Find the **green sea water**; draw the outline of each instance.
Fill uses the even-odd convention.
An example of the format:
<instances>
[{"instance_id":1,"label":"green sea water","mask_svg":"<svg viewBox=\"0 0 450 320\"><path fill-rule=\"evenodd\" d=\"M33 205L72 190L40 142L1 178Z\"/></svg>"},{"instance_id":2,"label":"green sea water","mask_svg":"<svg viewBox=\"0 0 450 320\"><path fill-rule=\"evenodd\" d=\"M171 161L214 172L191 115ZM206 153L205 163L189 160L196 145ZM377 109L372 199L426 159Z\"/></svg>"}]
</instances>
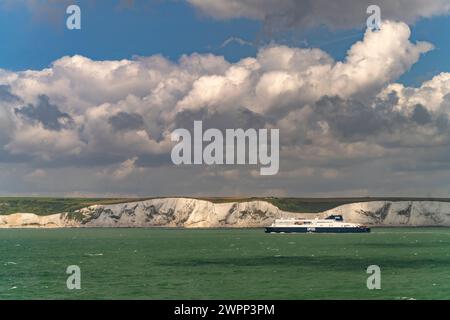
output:
<instances>
[{"instance_id":1,"label":"green sea water","mask_svg":"<svg viewBox=\"0 0 450 320\"><path fill-rule=\"evenodd\" d=\"M52 230L36 229L0 229L0 299L450 299L450 228L385 228L375 229L369 234L265 234L262 229L220 229L191 230L187 229L105 229L56 229ZM78 265L81 270L81 290L69 290L66 286L66 268L70 265ZM378 265L381 269L381 290L368 290L366 284L367 276L366 270L369 265Z\"/></svg>"}]
</instances>

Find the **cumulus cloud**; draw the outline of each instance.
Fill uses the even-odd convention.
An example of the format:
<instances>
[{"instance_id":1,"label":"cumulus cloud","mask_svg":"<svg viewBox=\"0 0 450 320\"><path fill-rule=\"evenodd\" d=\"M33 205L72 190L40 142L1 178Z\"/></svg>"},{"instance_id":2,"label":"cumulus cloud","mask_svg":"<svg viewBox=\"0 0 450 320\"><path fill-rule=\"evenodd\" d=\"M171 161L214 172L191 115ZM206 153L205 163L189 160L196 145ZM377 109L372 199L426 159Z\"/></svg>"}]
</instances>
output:
<instances>
[{"instance_id":1,"label":"cumulus cloud","mask_svg":"<svg viewBox=\"0 0 450 320\"><path fill-rule=\"evenodd\" d=\"M397 107L405 112L411 112L414 106L418 104L424 105L428 110L439 112L449 112L450 103L450 95L449 97L450 89L450 73L442 73L425 82L418 88L410 87L406 87L403 85L396 83L388 85L380 94L380 97L385 97L390 94L395 93L399 97L399 102Z\"/></svg>"},{"instance_id":2,"label":"cumulus cloud","mask_svg":"<svg viewBox=\"0 0 450 320\"><path fill-rule=\"evenodd\" d=\"M303 27L313 27L324 25L333 28L359 28L364 26L367 18L366 9L374 2L361 0L337 0L333 1L325 0L230 0L226 1L218 0L188 0L188 2L206 15L219 19L246 18L264 21L269 28ZM375 3L380 6L383 19L404 21L410 23L414 22L418 19L439 15L444 15L450 13L450 0L433 0L429 1L415 0L380 0Z\"/></svg>"},{"instance_id":3,"label":"cumulus cloud","mask_svg":"<svg viewBox=\"0 0 450 320\"><path fill-rule=\"evenodd\" d=\"M95 61L82 56L64 57L54 62L49 68L35 71L13 72L0 71L0 122L1 142L0 160L21 157L23 169L16 172L25 176L44 169L49 186L61 177L61 167L73 176L67 191L121 193L160 194L165 191L172 194L225 193L271 190L282 190L287 194L294 194L299 190L332 193L345 184L350 192L357 190L374 190L381 184L383 175L400 174L402 170L423 164L424 158L436 170L442 170L450 157L450 152L444 152L449 144L450 74L443 73L413 89L394 82L433 47L430 43L410 41L410 28L404 23L386 21L379 32L367 31L363 40L352 45L343 61L336 61L324 51L317 49L304 49L275 45L261 48L256 56L229 63L222 57L209 54L184 55L176 63L157 55L117 61ZM209 168L205 176L205 168L174 168L170 161L171 133L176 128L190 128L195 120L204 120L204 128L280 128L280 175L264 179L252 174L254 167ZM369 179L368 170L374 173L372 186L361 186L353 177L354 172ZM385 182L397 186L389 177ZM111 178L121 182L111 184Z\"/></svg>"}]
</instances>

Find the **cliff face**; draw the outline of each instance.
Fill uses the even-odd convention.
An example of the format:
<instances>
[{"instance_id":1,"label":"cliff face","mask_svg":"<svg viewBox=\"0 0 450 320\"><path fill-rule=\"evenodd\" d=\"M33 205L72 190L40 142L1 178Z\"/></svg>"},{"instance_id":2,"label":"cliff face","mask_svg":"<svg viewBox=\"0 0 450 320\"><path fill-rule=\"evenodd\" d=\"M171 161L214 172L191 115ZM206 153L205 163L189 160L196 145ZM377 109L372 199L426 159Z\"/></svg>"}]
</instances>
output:
<instances>
[{"instance_id":1,"label":"cliff face","mask_svg":"<svg viewBox=\"0 0 450 320\"><path fill-rule=\"evenodd\" d=\"M340 206L336 208L321 213L319 217L324 217L333 214L338 214L343 215L345 221L377 226L450 226L450 202L426 201L398 201L394 202L386 201L375 201L371 202L354 203Z\"/></svg>"},{"instance_id":2,"label":"cliff face","mask_svg":"<svg viewBox=\"0 0 450 320\"><path fill-rule=\"evenodd\" d=\"M48 228L57 227L175 227L198 228L207 227L211 228L218 227L261 227L272 224L273 220L285 216L296 216L296 214L284 213L270 203L262 201L219 203L187 198L162 198L136 202L111 205L96 205L84 208L73 213L65 213L46 216L40 216L28 213L19 213L0 217L0 228L19 227L44 227Z\"/></svg>"},{"instance_id":3,"label":"cliff face","mask_svg":"<svg viewBox=\"0 0 450 320\"><path fill-rule=\"evenodd\" d=\"M80 225L88 227L98 227L102 226L115 227L130 227L135 226L139 227L154 226L199 228L200 227L262 227L271 224L274 219L281 217L283 212L276 207L267 202L260 201L244 202L240 203L236 202L218 204L207 201L184 198L168 198L166 199L155 199L146 201L113 205L101 206L93 206L80 210L81 217L83 218L79 219Z\"/></svg>"},{"instance_id":4,"label":"cliff face","mask_svg":"<svg viewBox=\"0 0 450 320\"><path fill-rule=\"evenodd\" d=\"M267 202L262 201L219 203L187 198L162 198L136 202L111 205L97 205L84 208L73 213L65 213L46 216L39 216L27 213L21 213L4 216L0 216L0 228L19 227L170 227L203 228L226 227L262 227L270 225L277 218L301 217L305 218L318 217L326 217L332 214L343 214L345 221L366 224L372 226L450 226L450 203L433 201L401 201L397 202L381 201L356 203L344 205L321 213L317 215L284 212Z\"/></svg>"},{"instance_id":5,"label":"cliff face","mask_svg":"<svg viewBox=\"0 0 450 320\"><path fill-rule=\"evenodd\" d=\"M64 216L60 214L56 214L45 216L39 216L35 214L29 213L15 213L17 214L5 215L0 215L0 228L35 228L40 227L51 228L66 227L75 226L78 224L71 221L65 221Z\"/></svg>"}]
</instances>

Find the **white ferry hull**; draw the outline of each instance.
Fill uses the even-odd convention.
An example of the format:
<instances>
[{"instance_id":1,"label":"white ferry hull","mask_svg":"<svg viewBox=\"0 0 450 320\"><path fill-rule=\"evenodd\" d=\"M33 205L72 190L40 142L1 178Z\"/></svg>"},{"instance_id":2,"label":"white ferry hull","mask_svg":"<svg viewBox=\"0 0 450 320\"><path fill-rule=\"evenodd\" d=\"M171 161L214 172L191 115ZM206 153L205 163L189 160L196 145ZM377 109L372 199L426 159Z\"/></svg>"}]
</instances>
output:
<instances>
[{"instance_id":1,"label":"white ferry hull","mask_svg":"<svg viewBox=\"0 0 450 320\"><path fill-rule=\"evenodd\" d=\"M268 233L369 233L371 228L360 226L362 227L266 227L265 232Z\"/></svg>"}]
</instances>

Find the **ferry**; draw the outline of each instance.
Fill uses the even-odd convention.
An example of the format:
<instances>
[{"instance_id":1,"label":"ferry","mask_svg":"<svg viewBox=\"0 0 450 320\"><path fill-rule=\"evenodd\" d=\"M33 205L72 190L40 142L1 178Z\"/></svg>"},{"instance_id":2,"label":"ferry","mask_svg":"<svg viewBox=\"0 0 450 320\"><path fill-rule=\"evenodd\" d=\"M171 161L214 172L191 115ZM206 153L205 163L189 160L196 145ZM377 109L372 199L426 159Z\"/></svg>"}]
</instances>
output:
<instances>
[{"instance_id":1,"label":"ferry","mask_svg":"<svg viewBox=\"0 0 450 320\"><path fill-rule=\"evenodd\" d=\"M346 223L341 215L331 215L324 219L278 219L269 227L264 228L266 233L366 233L370 232L370 228L366 226L352 223Z\"/></svg>"}]
</instances>

